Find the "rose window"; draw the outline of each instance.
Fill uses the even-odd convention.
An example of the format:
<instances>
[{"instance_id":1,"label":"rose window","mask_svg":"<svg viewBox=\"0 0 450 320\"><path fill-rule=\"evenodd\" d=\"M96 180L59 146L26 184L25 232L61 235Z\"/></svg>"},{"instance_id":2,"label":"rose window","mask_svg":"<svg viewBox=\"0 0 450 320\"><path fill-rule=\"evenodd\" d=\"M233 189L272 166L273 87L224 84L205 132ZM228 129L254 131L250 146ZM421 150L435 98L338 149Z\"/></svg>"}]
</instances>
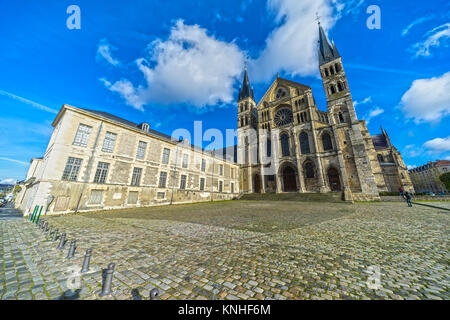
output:
<instances>
[{"instance_id":1,"label":"rose window","mask_svg":"<svg viewBox=\"0 0 450 320\"><path fill-rule=\"evenodd\" d=\"M277 127L283 126L293 122L293 114L291 109L287 108L282 108L276 112L274 117L274 121Z\"/></svg>"}]
</instances>

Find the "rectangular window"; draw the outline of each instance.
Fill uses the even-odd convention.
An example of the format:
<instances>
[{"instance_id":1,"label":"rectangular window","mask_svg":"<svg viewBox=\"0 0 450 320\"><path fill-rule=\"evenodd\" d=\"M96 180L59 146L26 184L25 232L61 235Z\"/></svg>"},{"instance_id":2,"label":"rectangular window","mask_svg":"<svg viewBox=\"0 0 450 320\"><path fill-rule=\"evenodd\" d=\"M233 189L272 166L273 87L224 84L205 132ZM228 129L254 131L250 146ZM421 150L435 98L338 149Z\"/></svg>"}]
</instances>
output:
<instances>
[{"instance_id":1,"label":"rectangular window","mask_svg":"<svg viewBox=\"0 0 450 320\"><path fill-rule=\"evenodd\" d=\"M165 199L165 192L158 192L157 194L157 198L160 199Z\"/></svg>"},{"instance_id":2,"label":"rectangular window","mask_svg":"<svg viewBox=\"0 0 450 320\"><path fill-rule=\"evenodd\" d=\"M110 132L106 132L106 133L102 148L102 151L112 153L114 149L117 136L118 135Z\"/></svg>"},{"instance_id":3,"label":"rectangular window","mask_svg":"<svg viewBox=\"0 0 450 320\"><path fill-rule=\"evenodd\" d=\"M219 192L223 192L223 182L221 181L219 181Z\"/></svg>"},{"instance_id":4,"label":"rectangular window","mask_svg":"<svg viewBox=\"0 0 450 320\"><path fill-rule=\"evenodd\" d=\"M134 186L139 186L141 178L142 172L142 168L134 168L132 178L131 185Z\"/></svg>"},{"instance_id":5,"label":"rectangular window","mask_svg":"<svg viewBox=\"0 0 450 320\"><path fill-rule=\"evenodd\" d=\"M82 159L77 158L69 157L64 170L62 180L72 181L76 181L78 176L79 171L81 166Z\"/></svg>"},{"instance_id":6,"label":"rectangular window","mask_svg":"<svg viewBox=\"0 0 450 320\"><path fill-rule=\"evenodd\" d=\"M205 178L200 178L200 191L204 191L205 183Z\"/></svg>"},{"instance_id":7,"label":"rectangular window","mask_svg":"<svg viewBox=\"0 0 450 320\"><path fill-rule=\"evenodd\" d=\"M142 141L139 141L137 152L136 158L140 159L144 159L145 157L146 150L147 146L147 143Z\"/></svg>"},{"instance_id":8,"label":"rectangular window","mask_svg":"<svg viewBox=\"0 0 450 320\"><path fill-rule=\"evenodd\" d=\"M219 166L219 174L222 175L223 175L223 166L221 163Z\"/></svg>"},{"instance_id":9,"label":"rectangular window","mask_svg":"<svg viewBox=\"0 0 450 320\"><path fill-rule=\"evenodd\" d=\"M186 175L181 175L180 185L180 189L184 189L182 190L186 189Z\"/></svg>"},{"instance_id":10,"label":"rectangular window","mask_svg":"<svg viewBox=\"0 0 450 320\"><path fill-rule=\"evenodd\" d=\"M163 153L162 163L164 164L168 164L169 162L170 150L166 148L164 148Z\"/></svg>"},{"instance_id":11,"label":"rectangular window","mask_svg":"<svg viewBox=\"0 0 450 320\"><path fill-rule=\"evenodd\" d=\"M188 166L188 156L187 154L183 154L182 166L183 168L187 168Z\"/></svg>"},{"instance_id":12,"label":"rectangular window","mask_svg":"<svg viewBox=\"0 0 450 320\"><path fill-rule=\"evenodd\" d=\"M103 196L103 190L92 190L91 193L89 203L91 204L95 204L99 205L102 204Z\"/></svg>"},{"instance_id":13,"label":"rectangular window","mask_svg":"<svg viewBox=\"0 0 450 320\"><path fill-rule=\"evenodd\" d=\"M73 145L85 147L87 146L92 127L82 124L80 124L77 131L73 144Z\"/></svg>"},{"instance_id":14,"label":"rectangular window","mask_svg":"<svg viewBox=\"0 0 450 320\"><path fill-rule=\"evenodd\" d=\"M138 200L138 192L136 191L130 191L128 197L128 202L126 203L131 204L137 204Z\"/></svg>"},{"instance_id":15,"label":"rectangular window","mask_svg":"<svg viewBox=\"0 0 450 320\"><path fill-rule=\"evenodd\" d=\"M167 172L162 172L160 173L159 186L161 188L165 188L166 186L167 176Z\"/></svg>"},{"instance_id":16,"label":"rectangular window","mask_svg":"<svg viewBox=\"0 0 450 320\"><path fill-rule=\"evenodd\" d=\"M98 165L97 170L94 177L94 183L105 183L106 181L107 176L109 168L109 163L101 162L99 162Z\"/></svg>"},{"instance_id":17,"label":"rectangular window","mask_svg":"<svg viewBox=\"0 0 450 320\"><path fill-rule=\"evenodd\" d=\"M201 171L204 172L205 172L206 168L206 163L205 159L202 159L201 167Z\"/></svg>"},{"instance_id":18,"label":"rectangular window","mask_svg":"<svg viewBox=\"0 0 450 320\"><path fill-rule=\"evenodd\" d=\"M231 193L234 193L234 183L231 183Z\"/></svg>"}]
</instances>

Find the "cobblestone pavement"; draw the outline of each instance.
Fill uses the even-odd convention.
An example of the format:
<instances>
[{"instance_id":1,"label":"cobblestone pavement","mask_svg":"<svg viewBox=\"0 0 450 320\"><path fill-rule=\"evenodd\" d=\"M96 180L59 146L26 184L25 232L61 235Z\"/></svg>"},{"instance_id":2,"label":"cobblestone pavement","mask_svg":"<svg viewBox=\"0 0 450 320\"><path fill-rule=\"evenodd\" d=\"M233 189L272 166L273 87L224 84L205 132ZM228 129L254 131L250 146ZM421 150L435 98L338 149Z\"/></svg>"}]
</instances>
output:
<instances>
[{"instance_id":1,"label":"cobblestone pavement","mask_svg":"<svg viewBox=\"0 0 450 320\"><path fill-rule=\"evenodd\" d=\"M102 270L111 262L116 263L113 284L113 295L102 299L148 299L150 290L159 287L162 299L449 299L449 212L422 206L407 207L405 203L364 203L354 204L247 201L230 201L226 202L170 206L62 216L44 217L51 227L67 233L68 243L74 238L78 240L75 258L66 259L68 244L61 250L56 250L57 242L47 240L44 233L25 219L0 219L1 240L0 299L99 299L97 294L101 288ZM91 271L81 276L78 286L76 273L80 270L84 253L87 247L92 247ZM376 268L380 268L379 286L374 289L368 287L368 280L376 277ZM75 291L68 289L74 286L80 289Z\"/></svg>"}]
</instances>

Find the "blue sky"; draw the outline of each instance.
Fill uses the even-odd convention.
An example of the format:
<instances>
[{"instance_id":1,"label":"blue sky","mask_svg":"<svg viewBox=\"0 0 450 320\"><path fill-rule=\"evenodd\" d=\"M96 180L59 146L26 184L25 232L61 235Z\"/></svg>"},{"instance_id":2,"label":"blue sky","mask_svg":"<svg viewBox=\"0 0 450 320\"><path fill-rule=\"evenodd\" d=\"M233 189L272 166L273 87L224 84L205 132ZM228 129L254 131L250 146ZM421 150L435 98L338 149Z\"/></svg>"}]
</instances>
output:
<instances>
[{"instance_id":1,"label":"blue sky","mask_svg":"<svg viewBox=\"0 0 450 320\"><path fill-rule=\"evenodd\" d=\"M0 83L0 182L24 178L30 158L43 156L52 131L51 123L62 104L106 111L135 122L149 122L152 128L170 134L177 128L192 130L194 120L203 120L203 129L216 128L223 130L236 127L236 98L242 75L244 60L248 60L250 81L254 87L256 99L260 99L278 72L280 76L311 86L319 109L326 110L326 101L318 71L316 46L318 31L315 13L319 13L321 22L341 54L359 119L367 119L371 134L379 133L381 124L386 129L395 145L402 152L406 165L415 166L437 159L450 159L450 2L442 0L419 1L309 0L270 0L218 1L214 0L92 1L1 1ZM68 6L75 4L81 9L81 30L68 30L66 23ZM378 5L381 11L381 29L368 29L366 22L371 14L366 12L369 5Z\"/></svg>"}]
</instances>

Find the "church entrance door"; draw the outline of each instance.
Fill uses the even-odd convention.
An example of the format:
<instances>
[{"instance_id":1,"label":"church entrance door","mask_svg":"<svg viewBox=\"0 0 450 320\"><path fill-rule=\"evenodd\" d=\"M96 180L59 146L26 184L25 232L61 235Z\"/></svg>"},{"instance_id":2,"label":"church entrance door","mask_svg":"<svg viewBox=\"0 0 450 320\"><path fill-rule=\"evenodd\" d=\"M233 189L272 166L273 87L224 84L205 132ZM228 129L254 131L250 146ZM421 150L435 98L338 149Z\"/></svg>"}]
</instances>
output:
<instances>
[{"instance_id":1,"label":"church entrance door","mask_svg":"<svg viewBox=\"0 0 450 320\"><path fill-rule=\"evenodd\" d=\"M288 192L297 191L297 187L296 176L295 172L293 168L289 166L287 166L283 169L282 173L283 183L283 190L284 192Z\"/></svg>"},{"instance_id":2,"label":"church entrance door","mask_svg":"<svg viewBox=\"0 0 450 320\"><path fill-rule=\"evenodd\" d=\"M341 191L341 185L338 171L334 168L329 168L328 171L328 178L331 191Z\"/></svg>"}]
</instances>

